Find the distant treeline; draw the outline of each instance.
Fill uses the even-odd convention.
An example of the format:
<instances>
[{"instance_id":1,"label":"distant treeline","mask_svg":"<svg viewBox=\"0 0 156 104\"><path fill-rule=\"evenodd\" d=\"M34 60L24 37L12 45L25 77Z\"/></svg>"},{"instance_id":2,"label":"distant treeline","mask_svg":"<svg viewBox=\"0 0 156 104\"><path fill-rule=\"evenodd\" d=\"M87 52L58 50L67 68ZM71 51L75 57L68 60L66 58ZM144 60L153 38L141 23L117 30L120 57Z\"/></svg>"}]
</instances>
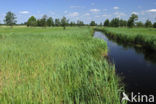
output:
<instances>
[{"instance_id":1,"label":"distant treeline","mask_svg":"<svg viewBox=\"0 0 156 104\"><path fill-rule=\"evenodd\" d=\"M98 24L94 21L92 21L88 24L84 24L84 22L80 20L76 21L78 22L70 21L66 17L62 17L61 19L58 18L54 19L51 17L46 16L48 15L43 15L43 17L39 19L38 19L33 16L30 17L27 21L28 22L23 23L23 25L27 25L29 27L36 27L34 26L44 27L61 26L65 28L67 26L99 26L116 27L131 27L129 28L136 27L152 27L156 28L156 22L152 24L153 23L149 20L145 20L147 21L145 23L141 22L142 21L137 22L138 20L138 16L136 14L132 14L129 18L128 20L118 19L120 18L114 18L111 20L107 19L102 23ZM16 25L17 22L15 14L9 11L8 13L7 11L4 21L5 25L7 25L11 26Z\"/></svg>"},{"instance_id":2,"label":"distant treeline","mask_svg":"<svg viewBox=\"0 0 156 104\"><path fill-rule=\"evenodd\" d=\"M144 23L142 21L138 21L137 23L138 17L136 14L132 14L131 17L130 16L128 20L118 19L120 18L113 18L110 22L109 19L106 19L103 26L114 27L152 27L156 28L156 22L152 24L153 23L149 20L145 20L147 21Z\"/></svg>"},{"instance_id":3,"label":"distant treeline","mask_svg":"<svg viewBox=\"0 0 156 104\"><path fill-rule=\"evenodd\" d=\"M56 26L63 26L65 28L67 26L84 26L88 24L84 24L84 22L79 20L75 23L76 22L69 22L69 19L65 18L67 17L64 17L61 19L58 18L54 19L51 17L46 16L48 15L44 15L41 19L37 19L33 16L30 17L27 22L23 23L29 27L30 26L37 26L44 27L49 26L47 27Z\"/></svg>"}]
</instances>

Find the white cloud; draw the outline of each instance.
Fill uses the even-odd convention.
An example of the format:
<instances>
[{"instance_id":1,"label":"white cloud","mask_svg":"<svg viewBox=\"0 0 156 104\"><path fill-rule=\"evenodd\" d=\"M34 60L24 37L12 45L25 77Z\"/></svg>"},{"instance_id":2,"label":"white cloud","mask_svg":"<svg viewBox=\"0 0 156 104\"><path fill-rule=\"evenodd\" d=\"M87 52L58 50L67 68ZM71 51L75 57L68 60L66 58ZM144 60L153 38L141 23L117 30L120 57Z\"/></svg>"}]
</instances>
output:
<instances>
[{"instance_id":1,"label":"white cloud","mask_svg":"<svg viewBox=\"0 0 156 104\"><path fill-rule=\"evenodd\" d=\"M79 16L79 13L78 12L74 12L67 15L71 17L75 17Z\"/></svg>"},{"instance_id":2,"label":"white cloud","mask_svg":"<svg viewBox=\"0 0 156 104\"><path fill-rule=\"evenodd\" d=\"M29 11L20 11L20 14L29 14Z\"/></svg>"},{"instance_id":3,"label":"white cloud","mask_svg":"<svg viewBox=\"0 0 156 104\"><path fill-rule=\"evenodd\" d=\"M116 6L112 8L115 10L118 10L120 8Z\"/></svg>"},{"instance_id":4,"label":"white cloud","mask_svg":"<svg viewBox=\"0 0 156 104\"><path fill-rule=\"evenodd\" d=\"M140 13L133 11L135 12L130 13L133 14L140 15L138 14Z\"/></svg>"},{"instance_id":5,"label":"white cloud","mask_svg":"<svg viewBox=\"0 0 156 104\"><path fill-rule=\"evenodd\" d=\"M151 10L147 10L147 12L156 12L156 9L149 9Z\"/></svg>"},{"instance_id":6,"label":"white cloud","mask_svg":"<svg viewBox=\"0 0 156 104\"><path fill-rule=\"evenodd\" d=\"M90 12L93 12L96 13L101 11L98 9L90 9Z\"/></svg>"},{"instance_id":7,"label":"white cloud","mask_svg":"<svg viewBox=\"0 0 156 104\"><path fill-rule=\"evenodd\" d=\"M115 16L120 18L122 16L126 16L126 14L122 12L115 12L114 15L117 15Z\"/></svg>"},{"instance_id":8,"label":"white cloud","mask_svg":"<svg viewBox=\"0 0 156 104\"><path fill-rule=\"evenodd\" d=\"M152 9L148 10L144 10L139 13L141 15L148 15L149 16L151 14L155 15L156 11L156 9Z\"/></svg>"}]
</instances>

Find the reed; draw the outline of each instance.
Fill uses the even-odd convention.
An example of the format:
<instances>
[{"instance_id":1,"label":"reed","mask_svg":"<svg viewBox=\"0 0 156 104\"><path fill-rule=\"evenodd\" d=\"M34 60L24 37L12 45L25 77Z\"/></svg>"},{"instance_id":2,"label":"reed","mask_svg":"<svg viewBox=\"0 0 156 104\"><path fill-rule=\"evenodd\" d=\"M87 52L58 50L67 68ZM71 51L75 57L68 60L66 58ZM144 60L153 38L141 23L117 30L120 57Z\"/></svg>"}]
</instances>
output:
<instances>
[{"instance_id":1,"label":"reed","mask_svg":"<svg viewBox=\"0 0 156 104\"><path fill-rule=\"evenodd\" d=\"M123 89L119 84L119 79L116 75L114 66L109 64L106 59L101 56L107 52L107 47L106 43L102 40L92 38L93 29L85 27L84 28L72 27L68 27L65 31L61 28L37 28L15 27L11 29L6 27L1 27L0 40L0 103L3 104L120 104L120 96Z\"/></svg>"}]
</instances>

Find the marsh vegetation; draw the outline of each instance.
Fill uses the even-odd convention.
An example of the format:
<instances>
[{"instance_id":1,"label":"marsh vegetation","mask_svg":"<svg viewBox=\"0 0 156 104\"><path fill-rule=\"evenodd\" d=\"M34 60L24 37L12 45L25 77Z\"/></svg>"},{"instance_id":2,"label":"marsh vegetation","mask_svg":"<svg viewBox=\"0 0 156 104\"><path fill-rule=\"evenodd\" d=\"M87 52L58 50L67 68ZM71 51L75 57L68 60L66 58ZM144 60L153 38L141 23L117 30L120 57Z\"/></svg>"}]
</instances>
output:
<instances>
[{"instance_id":1,"label":"marsh vegetation","mask_svg":"<svg viewBox=\"0 0 156 104\"><path fill-rule=\"evenodd\" d=\"M55 28L37 28L15 27L11 29L8 27L1 27L0 30L1 31L0 36L0 66L0 102L4 104L14 103L17 104L25 104L27 103L32 104L36 104L40 103L45 104L58 104L62 103L67 104L80 104L120 104L120 94L123 89L123 87L119 85L119 79L115 73L115 69L114 66L109 64L103 55L107 53L107 44L102 40L92 38L93 30L92 28L84 27L85 28L73 27L69 27L65 30L59 27Z\"/></svg>"},{"instance_id":2,"label":"marsh vegetation","mask_svg":"<svg viewBox=\"0 0 156 104\"><path fill-rule=\"evenodd\" d=\"M154 28L118 28L106 27L104 28L97 28L95 29L100 30L104 32L105 32L106 35L111 38L115 40L123 43L124 44L134 44L136 46L142 47L152 51L156 51L156 29Z\"/></svg>"}]
</instances>

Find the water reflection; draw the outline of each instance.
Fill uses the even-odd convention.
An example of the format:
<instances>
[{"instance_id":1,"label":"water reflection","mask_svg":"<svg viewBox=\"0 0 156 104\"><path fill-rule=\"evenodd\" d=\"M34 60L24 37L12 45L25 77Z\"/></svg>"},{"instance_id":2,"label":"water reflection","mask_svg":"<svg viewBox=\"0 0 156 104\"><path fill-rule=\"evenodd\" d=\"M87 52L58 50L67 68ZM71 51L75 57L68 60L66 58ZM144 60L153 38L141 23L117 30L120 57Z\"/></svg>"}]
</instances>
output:
<instances>
[{"instance_id":1,"label":"water reflection","mask_svg":"<svg viewBox=\"0 0 156 104\"><path fill-rule=\"evenodd\" d=\"M103 33L99 32L95 32L94 37L96 38L105 39L103 40L107 41L107 45L109 50L108 54L110 58L110 60L114 63L116 68L116 72L123 78L123 81L126 85L126 91L131 92L136 92L136 93L140 92L144 94L156 94L156 82L155 84L156 78L156 53L146 49L142 47L138 47L130 44L127 44L115 41L105 36Z\"/></svg>"},{"instance_id":2,"label":"water reflection","mask_svg":"<svg viewBox=\"0 0 156 104\"><path fill-rule=\"evenodd\" d=\"M141 54L145 55L144 56L144 59L147 61L152 62L150 63L156 64L156 52L152 50L144 48L145 47L137 46L138 45L124 43L120 41L114 40L110 37L109 38L106 34L105 40L114 42L118 45L124 47L122 48L127 49L131 48L135 49L136 53ZM100 38L103 37L104 38L102 35ZM107 36L107 40L106 38Z\"/></svg>"}]
</instances>

